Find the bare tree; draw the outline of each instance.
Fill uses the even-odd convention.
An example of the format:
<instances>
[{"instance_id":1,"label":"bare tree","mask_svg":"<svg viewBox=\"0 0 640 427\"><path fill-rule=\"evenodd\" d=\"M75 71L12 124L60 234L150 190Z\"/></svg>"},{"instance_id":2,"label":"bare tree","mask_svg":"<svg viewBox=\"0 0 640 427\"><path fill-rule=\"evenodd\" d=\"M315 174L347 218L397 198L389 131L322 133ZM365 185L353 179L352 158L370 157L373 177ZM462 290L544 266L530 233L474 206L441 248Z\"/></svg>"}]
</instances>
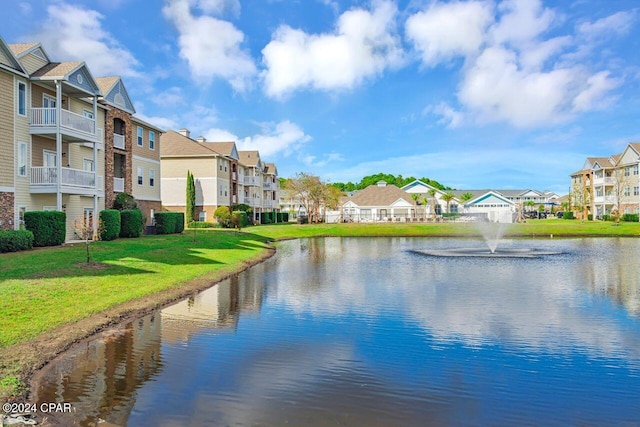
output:
<instances>
[{"instance_id":1,"label":"bare tree","mask_svg":"<svg viewBox=\"0 0 640 427\"><path fill-rule=\"evenodd\" d=\"M100 232L100 226L97 233L94 233L93 222L95 219L92 217L79 216L74 219L73 225L75 233L79 238L83 240L85 244L86 254L86 262L88 265L91 261L90 244L94 239L97 240Z\"/></svg>"},{"instance_id":2,"label":"bare tree","mask_svg":"<svg viewBox=\"0 0 640 427\"><path fill-rule=\"evenodd\" d=\"M289 192L293 198L298 200L307 213L310 223L315 222L320 222L323 218L327 208L337 208L339 197L343 194L336 188L331 186L324 182L317 176L303 172L296 174L296 176L285 181L284 188Z\"/></svg>"},{"instance_id":3,"label":"bare tree","mask_svg":"<svg viewBox=\"0 0 640 427\"><path fill-rule=\"evenodd\" d=\"M618 168L612 171L611 175L613 187L612 186L611 195L613 204L613 208L611 214L617 224L620 218L624 213L625 208L631 199L632 190L631 169L630 167L621 167L623 168Z\"/></svg>"}]
</instances>

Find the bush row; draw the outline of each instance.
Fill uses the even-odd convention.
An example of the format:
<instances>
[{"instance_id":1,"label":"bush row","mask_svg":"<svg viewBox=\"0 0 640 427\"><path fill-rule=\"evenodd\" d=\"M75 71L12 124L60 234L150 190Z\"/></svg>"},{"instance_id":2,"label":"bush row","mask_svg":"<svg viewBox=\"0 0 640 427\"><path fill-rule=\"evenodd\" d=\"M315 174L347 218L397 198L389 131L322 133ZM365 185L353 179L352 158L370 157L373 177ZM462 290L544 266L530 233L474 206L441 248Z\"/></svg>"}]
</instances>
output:
<instances>
[{"instance_id":1,"label":"bush row","mask_svg":"<svg viewBox=\"0 0 640 427\"><path fill-rule=\"evenodd\" d=\"M33 247L34 235L30 230L0 230L0 253L13 252L30 249Z\"/></svg>"},{"instance_id":2,"label":"bush row","mask_svg":"<svg viewBox=\"0 0 640 427\"><path fill-rule=\"evenodd\" d=\"M25 228L33 233L33 247L55 246L60 245L65 242L66 226L66 213L58 211L27 211L24 215Z\"/></svg>"},{"instance_id":3,"label":"bush row","mask_svg":"<svg viewBox=\"0 0 640 427\"><path fill-rule=\"evenodd\" d=\"M159 212L154 215L156 227L157 234L172 234L181 233L184 229L184 213L180 212Z\"/></svg>"},{"instance_id":4,"label":"bush row","mask_svg":"<svg viewBox=\"0 0 640 427\"><path fill-rule=\"evenodd\" d=\"M261 224L267 224L278 223L289 222L289 212L265 212L260 215L260 220Z\"/></svg>"},{"instance_id":5,"label":"bush row","mask_svg":"<svg viewBox=\"0 0 640 427\"><path fill-rule=\"evenodd\" d=\"M214 228L215 226L215 224L210 222L203 222L195 221L191 221L188 225L189 228Z\"/></svg>"},{"instance_id":6,"label":"bush row","mask_svg":"<svg viewBox=\"0 0 640 427\"><path fill-rule=\"evenodd\" d=\"M121 218L120 211L115 209L101 211L99 217L102 224L102 227L100 231L100 239L104 241L109 241L114 240L119 237L120 232L121 228Z\"/></svg>"}]
</instances>

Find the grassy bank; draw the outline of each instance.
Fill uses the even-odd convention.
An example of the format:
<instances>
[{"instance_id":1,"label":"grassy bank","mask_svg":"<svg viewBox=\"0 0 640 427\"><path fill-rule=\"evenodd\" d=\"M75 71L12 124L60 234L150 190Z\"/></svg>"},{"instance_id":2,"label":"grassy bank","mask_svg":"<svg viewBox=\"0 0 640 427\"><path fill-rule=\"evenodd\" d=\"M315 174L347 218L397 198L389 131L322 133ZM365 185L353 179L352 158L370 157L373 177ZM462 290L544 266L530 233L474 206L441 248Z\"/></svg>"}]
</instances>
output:
<instances>
[{"instance_id":1,"label":"grassy bank","mask_svg":"<svg viewBox=\"0 0 640 427\"><path fill-rule=\"evenodd\" d=\"M386 223L382 224L282 224L247 228L241 233L222 230L198 230L196 238L190 230L181 235L147 236L137 239L121 239L111 242L95 242L91 246L93 264L84 264L84 248L82 244L0 255L0 399L23 390L23 382L30 372L79 337L91 334L97 328L116 321L123 315L151 308L160 301L166 301L192 291L204 288L223 277L265 257L270 252L268 242L272 240L325 236L479 236L478 228L470 223L430 223L424 224ZM591 236L640 236L640 223L579 222L552 219L505 226L506 237ZM49 336L59 337L56 345L51 344Z\"/></svg>"}]
</instances>

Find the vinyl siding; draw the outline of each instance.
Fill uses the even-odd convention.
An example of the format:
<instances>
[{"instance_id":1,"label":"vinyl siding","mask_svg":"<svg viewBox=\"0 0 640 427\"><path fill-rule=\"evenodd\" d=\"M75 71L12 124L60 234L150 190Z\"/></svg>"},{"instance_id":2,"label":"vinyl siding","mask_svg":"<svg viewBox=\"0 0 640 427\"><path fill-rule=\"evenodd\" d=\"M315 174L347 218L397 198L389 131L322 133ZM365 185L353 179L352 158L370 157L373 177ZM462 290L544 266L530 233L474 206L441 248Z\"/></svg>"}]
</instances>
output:
<instances>
[{"instance_id":1,"label":"vinyl siding","mask_svg":"<svg viewBox=\"0 0 640 427\"><path fill-rule=\"evenodd\" d=\"M47 64L47 62L31 54L28 54L20 59L19 61L29 74L33 73Z\"/></svg>"},{"instance_id":2,"label":"vinyl siding","mask_svg":"<svg viewBox=\"0 0 640 427\"><path fill-rule=\"evenodd\" d=\"M218 172L216 157L207 157L205 158L163 158L161 162L162 172L162 178L172 178L176 177L181 178L186 178L187 171L191 171L194 177L218 177Z\"/></svg>"},{"instance_id":3,"label":"vinyl siding","mask_svg":"<svg viewBox=\"0 0 640 427\"><path fill-rule=\"evenodd\" d=\"M143 160L134 156L132 160L132 191L133 195L136 199L156 201L161 201L161 183L160 164L153 162ZM154 187L149 186L150 174L150 170L155 170L155 183ZM139 166L143 171L143 185L138 185L138 170Z\"/></svg>"},{"instance_id":4,"label":"vinyl siding","mask_svg":"<svg viewBox=\"0 0 640 427\"><path fill-rule=\"evenodd\" d=\"M15 85L13 76L0 70L0 151L2 154L0 157L0 187L13 187L15 170L14 167L14 155L15 151L14 144L14 116L15 112L14 89Z\"/></svg>"}]
</instances>

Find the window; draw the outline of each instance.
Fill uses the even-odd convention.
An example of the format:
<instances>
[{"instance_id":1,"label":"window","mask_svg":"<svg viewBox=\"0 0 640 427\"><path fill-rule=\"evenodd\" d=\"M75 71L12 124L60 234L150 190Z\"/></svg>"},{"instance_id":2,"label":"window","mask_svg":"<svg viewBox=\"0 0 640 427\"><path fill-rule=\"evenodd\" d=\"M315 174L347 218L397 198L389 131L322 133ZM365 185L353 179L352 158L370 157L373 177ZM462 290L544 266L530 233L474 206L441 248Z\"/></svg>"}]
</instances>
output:
<instances>
[{"instance_id":1,"label":"window","mask_svg":"<svg viewBox=\"0 0 640 427\"><path fill-rule=\"evenodd\" d=\"M22 116L26 116L26 84L23 82L18 82L18 111L17 113Z\"/></svg>"},{"instance_id":2,"label":"window","mask_svg":"<svg viewBox=\"0 0 640 427\"><path fill-rule=\"evenodd\" d=\"M223 166L222 161L219 161L219 170L221 171L223 170Z\"/></svg>"},{"instance_id":3,"label":"window","mask_svg":"<svg viewBox=\"0 0 640 427\"><path fill-rule=\"evenodd\" d=\"M637 164L633 166L633 175L638 175L639 173L639 167Z\"/></svg>"},{"instance_id":4,"label":"window","mask_svg":"<svg viewBox=\"0 0 640 427\"><path fill-rule=\"evenodd\" d=\"M93 225L93 214L94 212L92 208L84 208L84 225L87 227L92 227Z\"/></svg>"},{"instance_id":5,"label":"window","mask_svg":"<svg viewBox=\"0 0 640 427\"><path fill-rule=\"evenodd\" d=\"M636 196L640 195L640 187L636 186L635 186L633 190L633 195Z\"/></svg>"},{"instance_id":6,"label":"window","mask_svg":"<svg viewBox=\"0 0 640 427\"><path fill-rule=\"evenodd\" d=\"M155 185L155 171L154 169L150 169L149 174L149 183L150 187L154 187Z\"/></svg>"},{"instance_id":7,"label":"window","mask_svg":"<svg viewBox=\"0 0 640 427\"><path fill-rule=\"evenodd\" d=\"M92 119L94 118L93 112L89 110L83 109L83 116L87 118Z\"/></svg>"},{"instance_id":8,"label":"window","mask_svg":"<svg viewBox=\"0 0 640 427\"><path fill-rule=\"evenodd\" d=\"M84 158L83 161L83 170L93 172L94 170L94 163L92 159Z\"/></svg>"},{"instance_id":9,"label":"window","mask_svg":"<svg viewBox=\"0 0 640 427\"><path fill-rule=\"evenodd\" d=\"M138 185L143 185L143 171L142 167L138 167L137 170L137 179Z\"/></svg>"},{"instance_id":10,"label":"window","mask_svg":"<svg viewBox=\"0 0 640 427\"><path fill-rule=\"evenodd\" d=\"M155 211L154 209L150 209L149 216L150 214L151 225L155 225Z\"/></svg>"},{"instance_id":11,"label":"window","mask_svg":"<svg viewBox=\"0 0 640 427\"><path fill-rule=\"evenodd\" d=\"M630 188L628 187L624 187L624 196L626 197L630 196Z\"/></svg>"},{"instance_id":12,"label":"window","mask_svg":"<svg viewBox=\"0 0 640 427\"><path fill-rule=\"evenodd\" d=\"M151 131L149 131L149 148L152 150L156 149L155 148L155 132Z\"/></svg>"},{"instance_id":13,"label":"window","mask_svg":"<svg viewBox=\"0 0 640 427\"><path fill-rule=\"evenodd\" d=\"M628 166L625 167L624 176L630 176L630 169L632 169Z\"/></svg>"},{"instance_id":14,"label":"window","mask_svg":"<svg viewBox=\"0 0 640 427\"><path fill-rule=\"evenodd\" d=\"M137 145L141 147L143 146L143 128L139 126L137 128Z\"/></svg>"},{"instance_id":15,"label":"window","mask_svg":"<svg viewBox=\"0 0 640 427\"><path fill-rule=\"evenodd\" d=\"M27 177L27 143L23 142L19 142L18 149L18 175L23 177Z\"/></svg>"},{"instance_id":16,"label":"window","mask_svg":"<svg viewBox=\"0 0 640 427\"><path fill-rule=\"evenodd\" d=\"M206 211L200 211L198 217L200 222L206 222Z\"/></svg>"}]
</instances>

